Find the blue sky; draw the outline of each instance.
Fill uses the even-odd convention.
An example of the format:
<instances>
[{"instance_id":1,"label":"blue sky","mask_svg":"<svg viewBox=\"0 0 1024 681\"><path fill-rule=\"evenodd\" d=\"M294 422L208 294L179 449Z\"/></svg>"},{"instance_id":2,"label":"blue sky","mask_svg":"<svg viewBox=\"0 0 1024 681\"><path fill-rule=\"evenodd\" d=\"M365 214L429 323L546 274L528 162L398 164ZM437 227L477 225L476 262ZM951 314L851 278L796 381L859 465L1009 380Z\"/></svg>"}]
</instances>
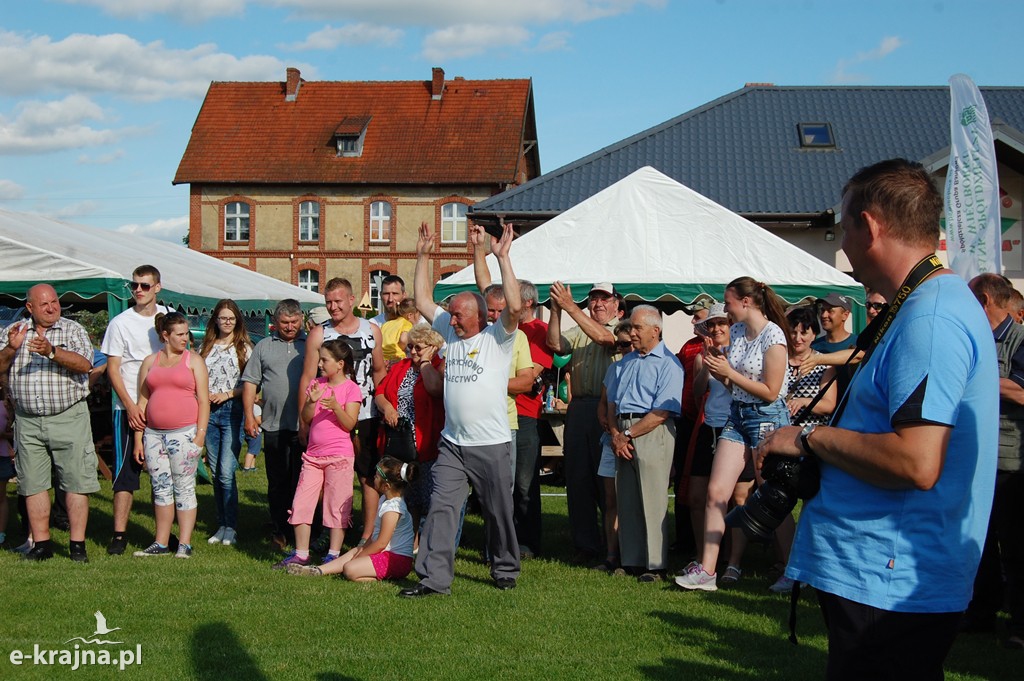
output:
<instances>
[{"instance_id":1,"label":"blue sky","mask_svg":"<svg viewBox=\"0 0 1024 681\"><path fill-rule=\"evenodd\" d=\"M1024 85L1020 59L1024 22L1024 2L990 0L873 2L710 0L517 0L509 3L492 0L34 0L4 3L0 23L0 207L177 241L187 230L188 188L170 185L210 80L282 81L287 66L297 66L306 80L428 80L432 66L444 67L447 78L533 78L542 167L545 172L756 81L787 85L944 85L952 73L965 72L980 85Z\"/></svg>"}]
</instances>

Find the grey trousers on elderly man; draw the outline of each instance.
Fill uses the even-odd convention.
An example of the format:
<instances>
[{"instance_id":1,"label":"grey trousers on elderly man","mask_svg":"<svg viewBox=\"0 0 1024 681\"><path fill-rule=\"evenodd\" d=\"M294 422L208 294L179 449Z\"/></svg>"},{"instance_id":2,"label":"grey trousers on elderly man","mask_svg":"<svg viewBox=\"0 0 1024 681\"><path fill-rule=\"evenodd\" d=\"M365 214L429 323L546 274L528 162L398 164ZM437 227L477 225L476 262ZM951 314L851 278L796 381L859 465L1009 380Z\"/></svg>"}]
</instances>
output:
<instances>
[{"instance_id":1,"label":"grey trousers on elderly man","mask_svg":"<svg viewBox=\"0 0 1024 681\"><path fill-rule=\"evenodd\" d=\"M668 508L668 492L676 432L674 419L669 419L650 432L633 440L634 451L632 460L616 459L616 491L618 507L620 561L623 566L652 570L666 570L669 541L667 512ZM618 428L623 430L640 421L640 419L619 419Z\"/></svg>"},{"instance_id":2,"label":"grey trousers on elderly man","mask_svg":"<svg viewBox=\"0 0 1024 681\"><path fill-rule=\"evenodd\" d=\"M481 509L487 528L487 539L491 560L491 574L494 579L518 578L520 571L520 557L513 519L511 443L483 446L459 446L442 437L439 444L439 455L432 468L433 486L429 511L421 532L420 545L414 569L424 585L438 592L448 594L454 577L455 540L459 527L461 512L471 484L480 498Z\"/></svg>"}]
</instances>

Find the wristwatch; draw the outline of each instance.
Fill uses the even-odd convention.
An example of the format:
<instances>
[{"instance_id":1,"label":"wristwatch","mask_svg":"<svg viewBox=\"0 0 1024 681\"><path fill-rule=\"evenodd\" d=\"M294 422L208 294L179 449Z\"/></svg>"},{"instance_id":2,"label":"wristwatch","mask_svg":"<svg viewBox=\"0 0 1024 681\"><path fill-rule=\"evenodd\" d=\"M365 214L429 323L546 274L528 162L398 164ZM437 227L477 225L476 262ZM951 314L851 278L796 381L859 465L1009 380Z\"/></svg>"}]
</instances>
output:
<instances>
[{"instance_id":1,"label":"wristwatch","mask_svg":"<svg viewBox=\"0 0 1024 681\"><path fill-rule=\"evenodd\" d=\"M814 432L818 425L819 424L808 424L803 427L799 437L800 443L807 456L816 456L816 454L810 446L808 438Z\"/></svg>"},{"instance_id":2,"label":"wristwatch","mask_svg":"<svg viewBox=\"0 0 1024 681\"><path fill-rule=\"evenodd\" d=\"M47 358L51 361L55 359L56 350L56 346L51 345L51 351L47 356Z\"/></svg>"},{"instance_id":3,"label":"wristwatch","mask_svg":"<svg viewBox=\"0 0 1024 681\"><path fill-rule=\"evenodd\" d=\"M627 438L627 440L632 440L633 436L631 432L631 429L628 428L623 431L622 432L623 436Z\"/></svg>"}]
</instances>

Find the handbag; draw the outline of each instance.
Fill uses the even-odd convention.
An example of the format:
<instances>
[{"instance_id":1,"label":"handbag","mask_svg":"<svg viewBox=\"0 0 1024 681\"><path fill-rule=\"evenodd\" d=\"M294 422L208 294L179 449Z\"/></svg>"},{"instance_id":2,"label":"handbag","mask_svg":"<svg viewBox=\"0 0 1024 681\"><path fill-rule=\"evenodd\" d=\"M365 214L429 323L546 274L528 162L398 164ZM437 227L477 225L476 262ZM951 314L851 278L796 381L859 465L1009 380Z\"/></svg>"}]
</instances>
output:
<instances>
[{"instance_id":1,"label":"handbag","mask_svg":"<svg viewBox=\"0 0 1024 681\"><path fill-rule=\"evenodd\" d=\"M415 440L415 433L413 425L407 418L400 417L395 427L386 423L382 424L385 430L385 443L382 456L391 456L405 463L416 461L417 455Z\"/></svg>"}]
</instances>

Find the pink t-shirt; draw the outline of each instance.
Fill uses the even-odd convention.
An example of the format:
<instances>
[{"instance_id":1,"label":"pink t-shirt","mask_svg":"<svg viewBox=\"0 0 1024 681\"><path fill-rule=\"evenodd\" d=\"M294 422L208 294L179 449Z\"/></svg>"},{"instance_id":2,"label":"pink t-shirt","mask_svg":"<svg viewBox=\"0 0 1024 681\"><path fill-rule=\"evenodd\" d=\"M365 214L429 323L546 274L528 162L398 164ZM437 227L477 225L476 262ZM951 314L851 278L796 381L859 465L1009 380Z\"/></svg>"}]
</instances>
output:
<instances>
[{"instance_id":1,"label":"pink t-shirt","mask_svg":"<svg viewBox=\"0 0 1024 681\"><path fill-rule=\"evenodd\" d=\"M157 359L151 366L145 380L150 396L146 410L146 420L149 427L158 430L170 430L196 425L198 418L198 405L195 378L192 370L189 365L190 352L186 350L178 363L171 367L160 367Z\"/></svg>"},{"instance_id":2,"label":"pink t-shirt","mask_svg":"<svg viewBox=\"0 0 1024 681\"><path fill-rule=\"evenodd\" d=\"M342 456L354 458L355 454L350 433L343 430L333 411L323 406L323 399L333 392L335 400L342 405L362 402L362 394L359 385L348 379L336 386L327 385L328 378L319 377L312 380L307 388L307 395L314 384L326 385L326 390L323 397L316 405L309 432L308 445L306 452L307 456Z\"/></svg>"}]
</instances>

